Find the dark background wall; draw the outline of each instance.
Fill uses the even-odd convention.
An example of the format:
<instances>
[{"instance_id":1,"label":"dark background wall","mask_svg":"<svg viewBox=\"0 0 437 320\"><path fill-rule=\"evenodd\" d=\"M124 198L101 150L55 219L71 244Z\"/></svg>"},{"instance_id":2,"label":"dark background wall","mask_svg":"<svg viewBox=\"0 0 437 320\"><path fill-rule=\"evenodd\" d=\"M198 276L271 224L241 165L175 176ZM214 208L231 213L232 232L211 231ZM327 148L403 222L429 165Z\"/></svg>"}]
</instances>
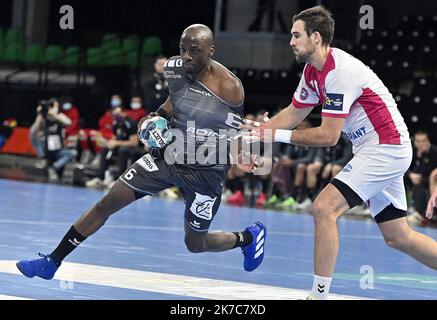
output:
<instances>
[{"instance_id":1,"label":"dark background wall","mask_svg":"<svg viewBox=\"0 0 437 320\"><path fill-rule=\"evenodd\" d=\"M12 0L3 0L5 1L1 1L0 18L0 28L4 28L2 29L8 28L11 24L12 16L11 18L12 6Z\"/></svg>"},{"instance_id":2,"label":"dark background wall","mask_svg":"<svg viewBox=\"0 0 437 320\"><path fill-rule=\"evenodd\" d=\"M55 43L92 46L98 44L103 34L108 33L135 34L142 37L151 35L161 37L164 41L164 51L169 54L174 54L179 49L177 40L184 28L193 23L203 23L212 27L214 18L215 0L192 0L188 1L154 0L141 1L135 0L117 0L111 1L97 0L89 1L77 0L68 2L74 9L75 21L75 30L64 31L57 27L60 15L59 8L67 3L63 0L51 0L50 13L50 26L56 26L49 28L48 42Z\"/></svg>"}]
</instances>

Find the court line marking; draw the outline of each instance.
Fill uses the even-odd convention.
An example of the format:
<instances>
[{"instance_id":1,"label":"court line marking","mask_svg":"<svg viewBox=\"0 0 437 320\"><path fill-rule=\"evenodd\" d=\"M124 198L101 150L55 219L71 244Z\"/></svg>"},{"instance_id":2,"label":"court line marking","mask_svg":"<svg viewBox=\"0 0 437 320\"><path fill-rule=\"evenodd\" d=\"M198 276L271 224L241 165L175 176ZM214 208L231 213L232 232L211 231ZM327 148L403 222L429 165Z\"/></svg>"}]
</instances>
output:
<instances>
[{"instance_id":1,"label":"court line marking","mask_svg":"<svg viewBox=\"0 0 437 320\"><path fill-rule=\"evenodd\" d=\"M290 300L305 299L308 294L308 290L303 290L240 282L196 277L152 272L131 269L117 268L77 263L64 262L56 274L54 279L61 281L73 282L135 290L200 298L218 300ZM0 272L10 274L21 275L15 264L17 261L7 260L0 260ZM331 300L354 300L369 299L363 297L333 294L329 296Z\"/></svg>"},{"instance_id":2,"label":"court line marking","mask_svg":"<svg viewBox=\"0 0 437 320\"><path fill-rule=\"evenodd\" d=\"M4 295L0 294L0 300L33 300L33 299L22 297L15 296L9 295Z\"/></svg>"}]
</instances>

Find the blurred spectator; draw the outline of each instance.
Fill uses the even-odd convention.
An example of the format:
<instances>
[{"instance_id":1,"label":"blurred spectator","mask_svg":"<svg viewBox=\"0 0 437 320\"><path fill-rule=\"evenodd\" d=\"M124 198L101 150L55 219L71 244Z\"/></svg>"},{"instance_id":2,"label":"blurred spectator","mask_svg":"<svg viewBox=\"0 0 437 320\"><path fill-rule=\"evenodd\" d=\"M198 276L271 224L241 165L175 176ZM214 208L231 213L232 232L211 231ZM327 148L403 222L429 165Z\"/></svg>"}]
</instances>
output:
<instances>
[{"instance_id":1,"label":"blurred spectator","mask_svg":"<svg viewBox=\"0 0 437 320\"><path fill-rule=\"evenodd\" d=\"M92 165L94 166L98 166L100 161L99 157L102 149L105 145L108 140L112 139L114 135L113 130L113 123L112 108L114 107L123 106L121 95L115 94L110 97L110 105L103 115L99 118L98 125L98 130L90 129L81 129L79 132L80 145L82 152L81 163L86 164L93 158Z\"/></svg>"},{"instance_id":2,"label":"blurred spectator","mask_svg":"<svg viewBox=\"0 0 437 320\"><path fill-rule=\"evenodd\" d=\"M36 152L36 155L39 160L35 166L40 169L46 168L47 166L46 155L43 142L45 133L44 130L44 126L40 122L42 117L40 113L37 108L37 116L34 122L29 131L29 139L32 145Z\"/></svg>"},{"instance_id":3,"label":"blurred spectator","mask_svg":"<svg viewBox=\"0 0 437 320\"><path fill-rule=\"evenodd\" d=\"M423 221L430 191L432 192L436 187L437 181L437 147L431 144L428 134L423 131L418 131L414 136L414 147L413 160L407 175L411 186L412 198L412 205L410 209L413 213L408 216L408 220L413 223Z\"/></svg>"},{"instance_id":4,"label":"blurred spectator","mask_svg":"<svg viewBox=\"0 0 437 320\"><path fill-rule=\"evenodd\" d=\"M100 136L101 136L105 139L112 139L114 134L113 131L113 109L117 107L122 107L120 108L124 109L123 101L120 95L115 94L111 96L110 105L110 107L100 119L98 124L99 126L99 132L93 132L93 134Z\"/></svg>"},{"instance_id":5,"label":"blurred spectator","mask_svg":"<svg viewBox=\"0 0 437 320\"><path fill-rule=\"evenodd\" d=\"M153 112L157 110L165 101L169 95L168 88L168 84L164 77L164 65L167 59L164 55L158 55L155 60L154 65L154 71L153 75L149 78L145 80L143 88L144 102L146 108L149 112Z\"/></svg>"},{"instance_id":6,"label":"blurred spectator","mask_svg":"<svg viewBox=\"0 0 437 320\"><path fill-rule=\"evenodd\" d=\"M67 148L77 149L78 145L79 134L80 128L80 117L79 112L77 108L74 104L72 97L68 96L64 96L60 98L60 103L62 107L62 113L66 115L71 121L71 124L65 128L65 140Z\"/></svg>"},{"instance_id":7,"label":"blurred spectator","mask_svg":"<svg viewBox=\"0 0 437 320\"><path fill-rule=\"evenodd\" d=\"M319 188L320 190L324 188L343 168L353 157L352 148L352 144L348 138L342 133L337 144L333 147L329 148L329 160L325 165L322 172L321 176L321 180Z\"/></svg>"},{"instance_id":8,"label":"blurred spectator","mask_svg":"<svg viewBox=\"0 0 437 320\"><path fill-rule=\"evenodd\" d=\"M295 207L296 210L309 211L311 208L312 203L317 193L318 181L318 176L321 171L322 167L330 161L330 148L313 148L316 150L313 162L307 164L306 168L305 183L306 187L306 191L304 194L303 199L298 199L298 202Z\"/></svg>"},{"instance_id":9,"label":"blurred spectator","mask_svg":"<svg viewBox=\"0 0 437 320\"><path fill-rule=\"evenodd\" d=\"M12 118L7 118L9 119L6 119L0 123L0 147L1 149L6 142L7 140L11 135L14 127L15 128L17 126L17 122L16 120Z\"/></svg>"},{"instance_id":10,"label":"blurred spectator","mask_svg":"<svg viewBox=\"0 0 437 320\"><path fill-rule=\"evenodd\" d=\"M37 116L30 129L31 140L36 138L37 136L42 147L42 151L46 160L47 160L49 177L50 180L58 180L62 177L65 166L75 158L78 153L74 150L68 149L64 147L64 128L71 125L71 120L65 115L59 112L59 101L53 98L46 101L41 101L37 108Z\"/></svg>"},{"instance_id":11,"label":"blurred spectator","mask_svg":"<svg viewBox=\"0 0 437 320\"><path fill-rule=\"evenodd\" d=\"M144 149L139 144L139 140L137 136L137 127L136 122L126 116L123 107L117 106L112 108L113 124L113 129L114 137L105 142L105 146L100 153L99 162L99 169L97 177L86 182L86 187L109 187L112 182L116 179L126 170L129 160L137 159L144 154ZM117 157L117 170L114 174L109 171L109 162L113 155Z\"/></svg>"},{"instance_id":12,"label":"blurred spectator","mask_svg":"<svg viewBox=\"0 0 437 320\"><path fill-rule=\"evenodd\" d=\"M148 114L144 108L141 97L137 96L133 96L131 99L130 105L130 109L126 109L125 111L127 116L133 120L138 123L140 120Z\"/></svg>"},{"instance_id":13,"label":"blurred spectator","mask_svg":"<svg viewBox=\"0 0 437 320\"><path fill-rule=\"evenodd\" d=\"M225 187L226 189L222 196L222 200L232 205L242 206L246 204L246 199L244 195L244 181L245 173L241 170L235 165L232 165L230 169L227 174L227 178L225 182Z\"/></svg>"},{"instance_id":14,"label":"blurred spectator","mask_svg":"<svg viewBox=\"0 0 437 320\"><path fill-rule=\"evenodd\" d=\"M314 162L307 165L306 178L306 186L305 199L297 204L295 208L297 210L307 211L311 209L312 202L314 201L319 192L335 175L339 173L346 163L350 161L353 157L352 150L352 144L343 133L336 146L330 147L318 148L314 160Z\"/></svg>"}]
</instances>

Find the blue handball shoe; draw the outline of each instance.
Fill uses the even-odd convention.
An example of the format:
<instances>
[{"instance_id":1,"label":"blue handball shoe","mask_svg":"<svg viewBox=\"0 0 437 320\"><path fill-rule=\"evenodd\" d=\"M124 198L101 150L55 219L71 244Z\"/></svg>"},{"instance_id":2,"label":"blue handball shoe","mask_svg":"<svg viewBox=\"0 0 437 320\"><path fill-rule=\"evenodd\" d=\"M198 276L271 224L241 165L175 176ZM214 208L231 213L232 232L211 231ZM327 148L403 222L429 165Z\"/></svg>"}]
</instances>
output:
<instances>
[{"instance_id":1,"label":"blue handball shoe","mask_svg":"<svg viewBox=\"0 0 437 320\"><path fill-rule=\"evenodd\" d=\"M16 265L20 272L27 277L32 278L35 276L48 280L52 279L59 266L56 265L56 264L50 256L39 253L40 259L30 260L22 260L17 262Z\"/></svg>"},{"instance_id":2,"label":"blue handball shoe","mask_svg":"<svg viewBox=\"0 0 437 320\"><path fill-rule=\"evenodd\" d=\"M254 270L262 263L264 255L264 246L266 234L267 233L266 228L261 222L258 221L244 230L250 232L253 238L252 243L242 248L242 252L244 256L244 269L249 272Z\"/></svg>"}]
</instances>

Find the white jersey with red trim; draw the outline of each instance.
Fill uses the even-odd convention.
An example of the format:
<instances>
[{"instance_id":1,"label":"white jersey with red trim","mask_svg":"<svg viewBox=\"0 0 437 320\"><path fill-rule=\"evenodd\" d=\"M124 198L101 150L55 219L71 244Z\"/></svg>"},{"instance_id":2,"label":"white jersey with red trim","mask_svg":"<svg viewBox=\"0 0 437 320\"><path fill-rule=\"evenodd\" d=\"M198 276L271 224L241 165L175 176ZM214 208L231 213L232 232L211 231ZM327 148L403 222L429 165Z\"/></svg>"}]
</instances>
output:
<instances>
[{"instance_id":1,"label":"white jersey with red trim","mask_svg":"<svg viewBox=\"0 0 437 320\"><path fill-rule=\"evenodd\" d=\"M369 145L384 144L397 145L410 143L409 133L406 125L391 94L383 83L369 67L351 55L337 48L331 48L323 68L320 72L313 66L306 64L298 87L293 97L293 105L297 108L313 107L322 103L322 117L338 117L345 118L345 124L343 130L354 146L354 153L363 147Z\"/></svg>"}]
</instances>

